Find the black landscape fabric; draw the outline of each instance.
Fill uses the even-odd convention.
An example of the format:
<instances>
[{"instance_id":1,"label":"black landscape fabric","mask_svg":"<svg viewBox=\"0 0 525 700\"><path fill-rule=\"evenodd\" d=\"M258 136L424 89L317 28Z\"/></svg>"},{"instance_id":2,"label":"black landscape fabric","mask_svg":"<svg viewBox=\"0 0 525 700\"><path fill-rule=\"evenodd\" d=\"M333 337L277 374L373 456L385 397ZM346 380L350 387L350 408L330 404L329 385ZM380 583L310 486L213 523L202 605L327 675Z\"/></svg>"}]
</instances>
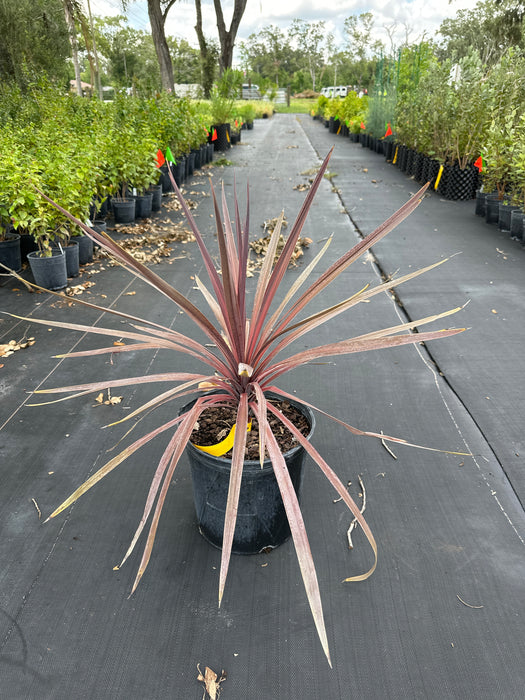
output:
<instances>
[{"instance_id":1,"label":"black landscape fabric","mask_svg":"<svg viewBox=\"0 0 525 700\"><path fill-rule=\"evenodd\" d=\"M341 582L370 568L374 557L359 527L352 532L353 550L346 541L351 515L313 462L308 460L301 502L321 590L333 667L329 668L314 628L291 539L267 555L233 556L221 608L217 607L220 552L201 538L196 525L187 460L177 468L160 523L151 562L135 594L128 598L139 561L141 541L130 560L118 570L140 518L163 440L140 451L60 516L44 524L52 510L113 454L126 428L101 429L151 396L151 388L137 385L98 399L93 395L38 408L29 406L32 389L172 370L172 357L161 351L57 360L59 352L104 346L102 338L1 316L0 344L30 336L35 343L0 359L0 697L10 700L189 700L202 698L204 687L198 676L207 667L226 678L220 684L222 700L271 699L300 700L522 699L525 685L525 480L523 439L525 352L525 252L521 244L474 214L474 200L453 203L430 191L415 213L340 277L324 297L324 307L398 271L400 275L450 256L446 264L349 312L301 341L299 349L389 326L470 303L444 324L469 327L459 336L420 345L337 358L325 364L305 367L282 379L283 388L354 425L443 450L472 453L472 457L420 450L352 435L319 414L313 442L357 500L366 489L366 517L379 544L378 570L364 583ZM198 223L214 251L214 222L207 174L217 187L222 179L231 202L234 176L242 202L249 179L252 237L263 236L263 223L284 211L290 225L301 205L312 173L334 143L336 148L302 234L313 241L288 277L291 282L333 233L333 241L318 269L322 270L401 206L420 186L379 154L332 133L307 115L278 114L257 123L227 155L234 164L197 172L184 188ZM120 269L103 260L84 270L72 284L85 284L81 297L191 333L190 324L178 310ZM114 326L116 343L124 323L45 294L30 294L19 281L0 277L0 309L20 316ZM201 303L194 277L205 276L195 242L175 242L154 269L197 303ZM176 369L188 371L193 364L182 355ZM145 418L141 429L155 424L155 415ZM168 218L180 223L180 213L169 209Z\"/></svg>"}]
</instances>

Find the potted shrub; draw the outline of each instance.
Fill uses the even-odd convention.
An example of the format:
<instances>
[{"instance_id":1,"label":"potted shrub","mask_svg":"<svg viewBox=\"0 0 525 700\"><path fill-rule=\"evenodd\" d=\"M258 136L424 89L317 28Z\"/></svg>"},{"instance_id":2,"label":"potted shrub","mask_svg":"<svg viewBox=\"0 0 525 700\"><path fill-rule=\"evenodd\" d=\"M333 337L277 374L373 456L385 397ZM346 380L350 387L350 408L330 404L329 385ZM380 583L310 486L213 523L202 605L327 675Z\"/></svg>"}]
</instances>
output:
<instances>
[{"instance_id":1,"label":"potted shrub","mask_svg":"<svg viewBox=\"0 0 525 700\"><path fill-rule=\"evenodd\" d=\"M200 251L209 279L209 288L199 278L195 281L210 309L207 315L161 277L135 259L110 238L103 237L78 220L71 219L137 277L145 281L178 306L194 323L206 344L149 320L143 320L112 309L104 310L129 320L133 328L118 333L132 343L118 347L122 353L143 348L162 348L184 353L209 367L208 372L168 372L164 374L105 381L39 391L47 395L70 393L77 397L104 389L151 382L171 382L173 386L128 414L124 420L133 419L145 411L193 394L194 402L160 420L158 427L132 443L95 473L48 517L55 517L142 446L166 430L174 432L156 470L144 512L124 561L128 558L145 526L151 518L147 540L132 591L137 587L149 561L162 508L178 462L188 443L203 444L197 437L196 423L204 423L207 412L226 411L235 424L226 438L233 454L224 468L228 470L221 541L222 553L219 581L219 605L222 598L232 550L235 545L237 514L250 427L256 434L257 463L268 457L279 496L285 509L313 617L324 652L330 658L316 573L292 476L271 425L274 421L292 435L294 445L305 450L315 461L362 526L377 559L376 542L356 503L350 498L347 489L308 438L314 423L310 417L311 405L279 387L279 377L294 368L320 358L380 348L412 344L459 333L462 329L444 329L412 334L404 332L450 315L459 308L409 323L309 349L290 352L289 344L355 305L419 275L442 262L361 291L335 305L304 316L308 304L321 296L325 288L418 206L426 188L422 188L402 208L307 285L307 280L329 245L329 241L279 300L278 292L316 192L326 170L330 153L320 168L280 254L276 258L283 217L272 234L254 295L246 295L249 221L241 217L234 199L235 221L233 226L223 191L222 212L213 191L221 273L217 271L213 259L178 188L173 184ZM41 320L42 324L113 336L113 329ZM399 438L362 431L331 416L352 433L403 443ZM306 424L305 431L289 412L287 404L298 404ZM346 580L364 580L375 570L375 560L369 571ZM84 357L93 351L70 352L67 357ZM96 350L97 354L114 353L115 346ZM218 448L216 435L208 449Z\"/></svg>"},{"instance_id":2,"label":"potted shrub","mask_svg":"<svg viewBox=\"0 0 525 700\"><path fill-rule=\"evenodd\" d=\"M242 84L242 72L230 69L226 69L218 83L212 90L211 95L210 107L213 124L211 129L216 129L217 133L217 138L215 142L215 149L222 151L229 149L231 145L230 122L233 115L233 106Z\"/></svg>"},{"instance_id":3,"label":"potted shrub","mask_svg":"<svg viewBox=\"0 0 525 700\"><path fill-rule=\"evenodd\" d=\"M242 105L237 109L243 121L243 127L249 130L253 129L254 121L256 117L256 110L254 106L250 101Z\"/></svg>"}]
</instances>

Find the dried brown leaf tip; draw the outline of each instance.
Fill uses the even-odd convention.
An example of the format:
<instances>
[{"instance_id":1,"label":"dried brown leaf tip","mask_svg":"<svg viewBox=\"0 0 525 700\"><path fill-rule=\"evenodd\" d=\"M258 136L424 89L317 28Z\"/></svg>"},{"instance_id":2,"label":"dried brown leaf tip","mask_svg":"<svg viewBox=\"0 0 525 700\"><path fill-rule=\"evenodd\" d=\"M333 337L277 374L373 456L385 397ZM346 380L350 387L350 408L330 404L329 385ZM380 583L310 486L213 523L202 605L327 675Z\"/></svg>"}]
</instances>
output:
<instances>
[{"instance_id":1,"label":"dried brown leaf tip","mask_svg":"<svg viewBox=\"0 0 525 700\"><path fill-rule=\"evenodd\" d=\"M210 700L218 700L221 691L220 684L227 678L224 670L221 671L221 675L219 677L213 670L206 666L204 676L202 673L199 664L196 665L199 672L197 679L204 684L204 689L203 700L210 697Z\"/></svg>"}]
</instances>

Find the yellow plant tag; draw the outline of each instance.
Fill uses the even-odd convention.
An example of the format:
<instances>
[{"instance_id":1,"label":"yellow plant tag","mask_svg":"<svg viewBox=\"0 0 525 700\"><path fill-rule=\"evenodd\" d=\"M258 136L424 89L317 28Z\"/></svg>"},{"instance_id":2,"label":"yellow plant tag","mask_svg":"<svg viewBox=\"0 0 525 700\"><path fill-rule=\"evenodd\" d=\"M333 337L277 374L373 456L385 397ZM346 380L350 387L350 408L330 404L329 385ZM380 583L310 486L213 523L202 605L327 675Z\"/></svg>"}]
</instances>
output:
<instances>
[{"instance_id":1,"label":"yellow plant tag","mask_svg":"<svg viewBox=\"0 0 525 700\"><path fill-rule=\"evenodd\" d=\"M340 132L342 127L342 124L340 124L337 132L337 134L338 136Z\"/></svg>"},{"instance_id":2,"label":"yellow plant tag","mask_svg":"<svg viewBox=\"0 0 525 700\"><path fill-rule=\"evenodd\" d=\"M205 446L193 445L198 449L214 456L222 456L228 452L233 448L235 434L236 428L236 424L234 424L225 439L215 445ZM251 420L247 426L247 432L251 432Z\"/></svg>"},{"instance_id":3,"label":"yellow plant tag","mask_svg":"<svg viewBox=\"0 0 525 700\"><path fill-rule=\"evenodd\" d=\"M392 163L395 164L396 164L397 161L398 151L399 146L396 146L395 154Z\"/></svg>"},{"instance_id":4,"label":"yellow plant tag","mask_svg":"<svg viewBox=\"0 0 525 700\"><path fill-rule=\"evenodd\" d=\"M441 165L440 166L436 180L434 187L435 190L437 190L443 171L444 167L445 166Z\"/></svg>"},{"instance_id":5,"label":"yellow plant tag","mask_svg":"<svg viewBox=\"0 0 525 700\"><path fill-rule=\"evenodd\" d=\"M230 141L230 136L228 131L226 131L226 137L229 144Z\"/></svg>"}]
</instances>

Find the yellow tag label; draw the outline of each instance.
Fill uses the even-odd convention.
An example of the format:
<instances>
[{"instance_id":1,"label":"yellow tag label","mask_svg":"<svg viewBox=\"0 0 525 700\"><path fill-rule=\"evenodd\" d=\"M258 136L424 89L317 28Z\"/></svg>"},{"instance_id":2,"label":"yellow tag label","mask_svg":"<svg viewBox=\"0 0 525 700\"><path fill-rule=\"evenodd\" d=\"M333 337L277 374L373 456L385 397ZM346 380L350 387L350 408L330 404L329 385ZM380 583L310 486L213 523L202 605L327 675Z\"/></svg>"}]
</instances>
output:
<instances>
[{"instance_id":1,"label":"yellow tag label","mask_svg":"<svg viewBox=\"0 0 525 700\"><path fill-rule=\"evenodd\" d=\"M338 136L340 132L342 127L342 124L340 124L337 132L337 134Z\"/></svg>"},{"instance_id":2,"label":"yellow tag label","mask_svg":"<svg viewBox=\"0 0 525 700\"><path fill-rule=\"evenodd\" d=\"M230 451L233 447L236 428L236 424L234 424L225 439L215 445L205 446L193 445L198 449L211 455L219 457ZM247 432L251 432L251 420L247 426Z\"/></svg>"},{"instance_id":3,"label":"yellow tag label","mask_svg":"<svg viewBox=\"0 0 525 700\"><path fill-rule=\"evenodd\" d=\"M226 137L228 142L230 142L230 136L228 131L226 131Z\"/></svg>"},{"instance_id":4,"label":"yellow tag label","mask_svg":"<svg viewBox=\"0 0 525 700\"><path fill-rule=\"evenodd\" d=\"M434 187L435 190L437 190L443 171L444 167L442 164L439 169L438 173Z\"/></svg>"},{"instance_id":5,"label":"yellow tag label","mask_svg":"<svg viewBox=\"0 0 525 700\"><path fill-rule=\"evenodd\" d=\"M396 146L395 154L392 162L394 163L392 164L396 164L398 154L398 150L399 146Z\"/></svg>"}]
</instances>

